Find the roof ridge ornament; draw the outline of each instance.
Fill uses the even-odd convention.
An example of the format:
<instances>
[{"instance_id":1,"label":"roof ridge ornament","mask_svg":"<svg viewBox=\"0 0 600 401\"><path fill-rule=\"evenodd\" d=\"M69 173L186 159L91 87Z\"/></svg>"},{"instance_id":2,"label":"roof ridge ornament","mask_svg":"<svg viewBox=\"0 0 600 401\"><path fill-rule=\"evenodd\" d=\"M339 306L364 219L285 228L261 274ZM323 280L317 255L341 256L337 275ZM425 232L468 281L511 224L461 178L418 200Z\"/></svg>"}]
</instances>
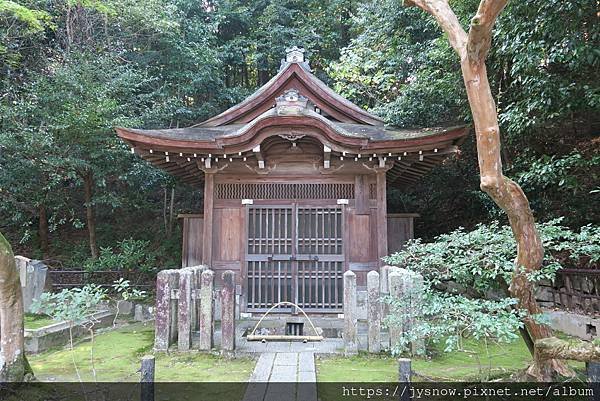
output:
<instances>
[{"instance_id":1,"label":"roof ridge ornament","mask_svg":"<svg viewBox=\"0 0 600 401\"><path fill-rule=\"evenodd\" d=\"M304 48L300 48L296 46L294 46L290 48L286 48L286 62L293 63L300 63L305 61L305 55L304 57L305 50Z\"/></svg>"},{"instance_id":2,"label":"roof ridge ornament","mask_svg":"<svg viewBox=\"0 0 600 401\"><path fill-rule=\"evenodd\" d=\"M311 71L308 60L306 59L305 54L306 50L302 47L294 46L285 49L286 53L285 59L282 59L280 69L281 70L288 65L294 63L299 64L305 68L309 71Z\"/></svg>"},{"instance_id":3,"label":"roof ridge ornament","mask_svg":"<svg viewBox=\"0 0 600 401\"><path fill-rule=\"evenodd\" d=\"M277 114L281 116L288 115L302 115L307 110L309 105L308 98L300 94L298 90L294 88L290 88L292 89L285 90L283 94L276 98L276 110Z\"/></svg>"}]
</instances>

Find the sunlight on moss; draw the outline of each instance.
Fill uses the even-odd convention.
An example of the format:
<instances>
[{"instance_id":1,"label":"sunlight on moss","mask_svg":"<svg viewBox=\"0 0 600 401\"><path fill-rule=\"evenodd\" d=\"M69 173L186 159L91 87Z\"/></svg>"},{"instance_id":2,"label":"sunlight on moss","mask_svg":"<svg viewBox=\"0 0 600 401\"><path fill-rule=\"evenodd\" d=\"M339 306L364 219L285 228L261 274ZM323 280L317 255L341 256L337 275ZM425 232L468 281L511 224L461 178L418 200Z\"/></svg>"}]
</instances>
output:
<instances>
[{"instance_id":1,"label":"sunlight on moss","mask_svg":"<svg viewBox=\"0 0 600 401\"><path fill-rule=\"evenodd\" d=\"M138 323L100 334L95 337L93 351L97 381L138 381L141 356L151 354L154 332L153 326ZM246 381L254 368L255 360L248 358L225 359L218 356L196 352L186 353L156 354L156 381L204 382L209 381ZM30 356L29 360L37 378L44 381L77 381L71 350L65 349L52 350L38 355ZM75 346L74 357L83 380L93 380L91 357L91 341L85 340Z\"/></svg>"}]
</instances>

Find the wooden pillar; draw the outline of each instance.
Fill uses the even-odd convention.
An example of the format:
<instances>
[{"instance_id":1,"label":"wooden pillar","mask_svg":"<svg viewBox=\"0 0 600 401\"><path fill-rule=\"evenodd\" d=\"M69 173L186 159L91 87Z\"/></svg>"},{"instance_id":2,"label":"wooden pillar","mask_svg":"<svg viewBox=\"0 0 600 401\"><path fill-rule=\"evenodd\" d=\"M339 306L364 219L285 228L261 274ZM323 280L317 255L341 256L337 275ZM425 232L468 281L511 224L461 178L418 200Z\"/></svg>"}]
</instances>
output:
<instances>
[{"instance_id":1,"label":"wooden pillar","mask_svg":"<svg viewBox=\"0 0 600 401\"><path fill-rule=\"evenodd\" d=\"M383 266L384 262L380 259L388 255L387 226L387 205L386 182L386 170L380 170L376 173L377 203L377 213L376 217L377 237L377 246L378 266Z\"/></svg>"},{"instance_id":2,"label":"wooden pillar","mask_svg":"<svg viewBox=\"0 0 600 401\"><path fill-rule=\"evenodd\" d=\"M202 263L210 268L212 265L212 246L213 242L212 238L213 228L213 216L214 194L214 172L205 170L204 195L204 211L203 234L203 240L202 245L203 249L202 254Z\"/></svg>"}]
</instances>

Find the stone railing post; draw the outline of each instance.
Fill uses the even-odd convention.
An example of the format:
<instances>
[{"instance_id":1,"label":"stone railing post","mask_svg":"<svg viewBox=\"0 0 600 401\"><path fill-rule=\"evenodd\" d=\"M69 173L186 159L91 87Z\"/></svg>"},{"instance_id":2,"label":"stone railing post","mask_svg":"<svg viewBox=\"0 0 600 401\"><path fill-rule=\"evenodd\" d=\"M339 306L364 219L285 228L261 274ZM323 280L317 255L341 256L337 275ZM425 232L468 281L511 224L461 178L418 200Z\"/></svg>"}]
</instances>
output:
<instances>
[{"instance_id":1,"label":"stone railing post","mask_svg":"<svg viewBox=\"0 0 600 401\"><path fill-rule=\"evenodd\" d=\"M199 328L199 321L200 301L199 299L200 295L200 291L201 273L207 268L204 266L193 266L187 268L192 272L191 285L191 297L190 312L191 310L190 319L190 324L192 332Z\"/></svg>"},{"instance_id":2,"label":"stone railing post","mask_svg":"<svg viewBox=\"0 0 600 401\"><path fill-rule=\"evenodd\" d=\"M397 298L401 298L403 293L403 278L402 274L395 270L390 272L388 277L389 281L389 292L390 296ZM393 348L399 341L403 332L404 326L401 322L400 324L392 325L389 326L389 335L390 347ZM389 309L393 312L393 307Z\"/></svg>"},{"instance_id":3,"label":"stone railing post","mask_svg":"<svg viewBox=\"0 0 600 401\"><path fill-rule=\"evenodd\" d=\"M23 298L23 306L25 312L30 312L31 306L34 300L39 298L43 292L45 287L47 274L47 266L42 262L38 260L32 260L23 256L15 256L15 263L20 277L21 287Z\"/></svg>"},{"instance_id":4,"label":"stone railing post","mask_svg":"<svg viewBox=\"0 0 600 401\"><path fill-rule=\"evenodd\" d=\"M199 350L210 350L213 346L213 310L214 312L213 297L214 275L213 270L204 270L201 275L200 286L200 295L199 326Z\"/></svg>"},{"instance_id":5,"label":"stone railing post","mask_svg":"<svg viewBox=\"0 0 600 401\"><path fill-rule=\"evenodd\" d=\"M357 298L356 277L355 273L349 270L343 274L343 296L344 326L343 335L345 350L345 355L352 355L357 354L358 350L357 337Z\"/></svg>"},{"instance_id":6,"label":"stone railing post","mask_svg":"<svg viewBox=\"0 0 600 401\"><path fill-rule=\"evenodd\" d=\"M392 347L396 345L403 334L409 332L414 326L422 313L422 302L423 280L422 276L416 273L403 268L394 268L389 275L389 283L390 295L396 298L400 298L407 304L406 309L402 312L407 315L399 324L390 328L390 346ZM411 354L421 354L424 350L424 340L411 341Z\"/></svg>"},{"instance_id":7,"label":"stone railing post","mask_svg":"<svg viewBox=\"0 0 600 401\"><path fill-rule=\"evenodd\" d=\"M180 270L179 279L178 322L178 349L181 351L188 351L191 347L191 341L192 307L191 309L192 299L193 273L191 269L187 268Z\"/></svg>"},{"instance_id":8,"label":"stone railing post","mask_svg":"<svg viewBox=\"0 0 600 401\"><path fill-rule=\"evenodd\" d=\"M223 283L223 287L221 291L221 348L224 353L235 351L235 276L233 271L227 270L222 274Z\"/></svg>"},{"instance_id":9,"label":"stone railing post","mask_svg":"<svg viewBox=\"0 0 600 401\"><path fill-rule=\"evenodd\" d=\"M367 275L367 311L368 333L368 351L371 353L376 353L380 352L381 346L381 302L379 274L377 271L370 271Z\"/></svg>"},{"instance_id":10,"label":"stone railing post","mask_svg":"<svg viewBox=\"0 0 600 401\"><path fill-rule=\"evenodd\" d=\"M155 343L154 348L158 351L164 351L168 350L170 344L177 338L176 313L176 302L173 302L172 298L175 293L178 286L179 278L179 274L177 270L163 270L158 273L156 284L156 301L155 324Z\"/></svg>"}]
</instances>

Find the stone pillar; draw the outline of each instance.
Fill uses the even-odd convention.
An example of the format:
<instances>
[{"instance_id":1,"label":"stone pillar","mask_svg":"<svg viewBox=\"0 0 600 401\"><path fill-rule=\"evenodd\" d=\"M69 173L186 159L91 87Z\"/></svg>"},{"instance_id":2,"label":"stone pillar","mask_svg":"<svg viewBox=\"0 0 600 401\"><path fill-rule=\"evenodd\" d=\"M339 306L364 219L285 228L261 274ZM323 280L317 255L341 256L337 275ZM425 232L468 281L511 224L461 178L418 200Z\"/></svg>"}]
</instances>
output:
<instances>
[{"instance_id":1,"label":"stone pillar","mask_svg":"<svg viewBox=\"0 0 600 401\"><path fill-rule=\"evenodd\" d=\"M155 401L155 390L154 386L155 376L155 357L151 355L152 356L145 356L142 358L140 371L141 375L140 382L141 386L141 390L140 401Z\"/></svg>"},{"instance_id":2,"label":"stone pillar","mask_svg":"<svg viewBox=\"0 0 600 401\"><path fill-rule=\"evenodd\" d=\"M383 294L388 294L389 292L388 277L390 270L392 267L388 265L385 265L380 268L379 272L380 276L380 292Z\"/></svg>"},{"instance_id":3,"label":"stone pillar","mask_svg":"<svg viewBox=\"0 0 600 401\"><path fill-rule=\"evenodd\" d=\"M411 359L404 358L400 358L398 361L399 384L400 382L404 388L399 389L400 393L399 401L409 401L413 398L410 396L411 392L411 388L410 384L412 380Z\"/></svg>"},{"instance_id":4,"label":"stone pillar","mask_svg":"<svg viewBox=\"0 0 600 401\"><path fill-rule=\"evenodd\" d=\"M193 274L192 269L181 269L179 276L179 289L178 312L178 349L181 351L188 351L191 347L191 329L192 319L191 315L192 311L191 307L192 301L191 295L192 293L192 286Z\"/></svg>"},{"instance_id":5,"label":"stone pillar","mask_svg":"<svg viewBox=\"0 0 600 401\"><path fill-rule=\"evenodd\" d=\"M199 304L200 302L199 321L199 330L200 334L199 339L199 350L210 350L213 346L213 309L214 311L213 298L214 274L212 270L204 270L201 275L200 288L199 290L200 294Z\"/></svg>"},{"instance_id":6,"label":"stone pillar","mask_svg":"<svg viewBox=\"0 0 600 401\"><path fill-rule=\"evenodd\" d=\"M389 274L393 267L388 265L383 265L385 266L380 267L379 271L380 277L380 296L385 297L389 295ZM383 319L389 315L389 304L386 302L381 302L381 319Z\"/></svg>"},{"instance_id":7,"label":"stone pillar","mask_svg":"<svg viewBox=\"0 0 600 401\"><path fill-rule=\"evenodd\" d=\"M235 276L233 271L227 270L222 274L223 286L221 293L221 347L223 352L231 352L235 350Z\"/></svg>"},{"instance_id":8,"label":"stone pillar","mask_svg":"<svg viewBox=\"0 0 600 401\"><path fill-rule=\"evenodd\" d=\"M368 351L371 353L379 353L381 348L381 302L379 273L376 271L370 271L367 275L367 311L368 333Z\"/></svg>"},{"instance_id":9,"label":"stone pillar","mask_svg":"<svg viewBox=\"0 0 600 401\"><path fill-rule=\"evenodd\" d=\"M397 298L401 298L403 293L403 277L401 273L395 270L389 273L389 290L390 296ZM393 348L397 344L401 337L403 332L403 324L398 324L389 327L389 333L390 347ZM393 312L392 308L389 309Z\"/></svg>"},{"instance_id":10,"label":"stone pillar","mask_svg":"<svg viewBox=\"0 0 600 401\"><path fill-rule=\"evenodd\" d=\"M391 296L402 299L406 304L406 308L402 313L406 315L402 322L397 327L390 327L390 346L393 347L399 340L403 333L410 331L422 313L422 302L423 280L422 276L417 273L401 268L394 268L389 275L389 286ZM422 354L425 348L423 340L419 340L411 343L411 354Z\"/></svg>"},{"instance_id":11,"label":"stone pillar","mask_svg":"<svg viewBox=\"0 0 600 401\"><path fill-rule=\"evenodd\" d=\"M174 326L175 314L172 307L174 303L171 298L177 287L178 281L178 272L175 270L163 270L158 273L156 284L156 301L155 324L155 343L154 348L158 351L166 351L177 334L173 332L176 326Z\"/></svg>"},{"instance_id":12,"label":"stone pillar","mask_svg":"<svg viewBox=\"0 0 600 401\"><path fill-rule=\"evenodd\" d=\"M44 290L46 282L47 272L47 266L39 260L32 260L23 256L15 256L15 261L21 283L21 287L23 298L23 305L25 313L30 312L32 302L40 297Z\"/></svg>"},{"instance_id":13,"label":"stone pillar","mask_svg":"<svg viewBox=\"0 0 600 401\"><path fill-rule=\"evenodd\" d=\"M345 350L345 356L357 354L358 350L357 337L357 299L356 276L350 269L343 274L343 296L344 326L343 335Z\"/></svg>"},{"instance_id":14,"label":"stone pillar","mask_svg":"<svg viewBox=\"0 0 600 401\"><path fill-rule=\"evenodd\" d=\"M192 332L199 329L199 325L200 301L200 290L201 274L208 267L199 265L197 266L187 267L192 273L192 289L191 304L190 308L191 312L191 324Z\"/></svg>"}]
</instances>

